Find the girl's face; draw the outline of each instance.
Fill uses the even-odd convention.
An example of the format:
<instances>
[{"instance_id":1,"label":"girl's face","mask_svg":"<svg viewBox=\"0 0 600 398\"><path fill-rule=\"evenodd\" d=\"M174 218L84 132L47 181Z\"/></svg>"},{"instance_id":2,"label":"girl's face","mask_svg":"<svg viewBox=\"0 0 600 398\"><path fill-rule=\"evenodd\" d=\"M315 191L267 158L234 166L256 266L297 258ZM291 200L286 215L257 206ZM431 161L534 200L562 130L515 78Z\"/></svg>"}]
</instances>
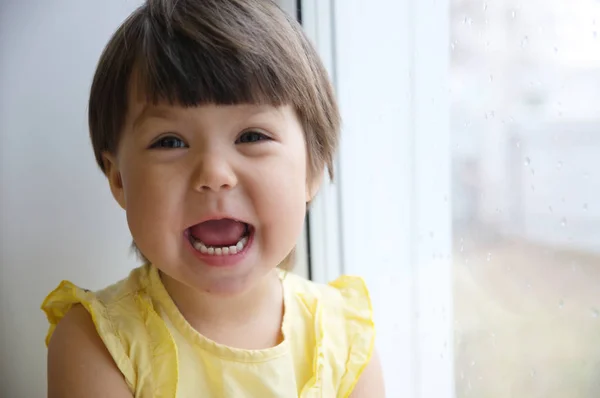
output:
<instances>
[{"instance_id":1,"label":"girl's face","mask_svg":"<svg viewBox=\"0 0 600 398\"><path fill-rule=\"evenodd\" d=\"M231 295L246 290L255 281L278 265L294 247L301 232L307 203L311 199L317 183L307 183L307 155L303 130L292 108L251 105L216 106L210 105L188 108L169 106L153 106L133 100L116 156L105 154L105 161L110 184L114 197L126 211L128 223L135 242L145 257L170 278L201 291Z\"/></svg>"}]
</instances>

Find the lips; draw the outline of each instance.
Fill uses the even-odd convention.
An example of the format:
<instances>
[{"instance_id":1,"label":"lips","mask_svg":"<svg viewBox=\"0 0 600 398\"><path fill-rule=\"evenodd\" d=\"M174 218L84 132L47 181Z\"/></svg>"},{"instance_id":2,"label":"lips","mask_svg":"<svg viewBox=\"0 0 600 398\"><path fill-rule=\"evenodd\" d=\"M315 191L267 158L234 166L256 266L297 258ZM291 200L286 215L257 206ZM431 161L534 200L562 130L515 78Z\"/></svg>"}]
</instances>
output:
<instances>
[{"instance_id":1,"label":"lips","mask_svg":"<svg viewBox=\"0 0 600 398\"><path fill-rule=\"evenodd\" d=\"M228 230L224 229L222 225L218 226L213 222L209 220L210 226L203 226L207 228L203 230L199 228L194 227L190 229L189 236L190 242L195 250L202 254L210 256L226 256L235 255L244 251L248 244L251 232L251 228L249 224L238 222L239 226L232 227Z\"/></svg>"},{"instance_id":2,"label":"lips","mask_svg":"<svg viewBox=\"0 0 600 398\"><path fill-rule=\"evenodd\" d=\"M189 234L208 247L224 247L235 246L241 239L248 229L248 224L241 221L230 218L219 218L217 219L211 219L197 224L189 228Z\"/></svg>"}]
</instances>

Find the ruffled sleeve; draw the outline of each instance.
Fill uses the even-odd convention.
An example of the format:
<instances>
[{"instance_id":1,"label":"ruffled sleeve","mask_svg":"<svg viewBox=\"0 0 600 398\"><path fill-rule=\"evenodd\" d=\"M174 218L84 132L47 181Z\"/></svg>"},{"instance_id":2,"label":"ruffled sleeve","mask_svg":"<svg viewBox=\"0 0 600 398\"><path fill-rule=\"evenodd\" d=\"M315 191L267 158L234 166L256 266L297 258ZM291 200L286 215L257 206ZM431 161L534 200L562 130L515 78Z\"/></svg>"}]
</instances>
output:
<instances>
[{"instance_id":1,"label":"ruffled sleeve","mask_svg":"<svg viewBox=\"0 0 600 398\"><path fill-rule=\"evenodd\" d=\"M353 276L343 276L328 284L341 294L341 301L339 311L343 319L342 326L345 330L345 339L340 339L336 341L344 341L347 346L345 352L345 362L339 365L344 367L337 391L337 397L346 398L351 394L364 369L371 359L374 349L375 331L371 301L367 287L362 278ZM333 329L339 325L332 325Z\"/></svg>"},{"instance_id":2,"label":"ruffled sleeve","mask_svg":"<svg viewBox=\"0 0 600 398\"><path fill-rule=\"evenodd\" d=\"M90 315L98 334L114 360L117 366L125 378L132 392L136 383L134 369L116 329L109 316L109 312L104 304L98 299L94 293L80 288L67 281L63 281L56 289L49 294L42 304L41 308L45 313L50 324L46 339L46 345L48 345L51 337L57 325L66 315L73 305L80 304L85 308Z\"/></svg>"}]
</instances>

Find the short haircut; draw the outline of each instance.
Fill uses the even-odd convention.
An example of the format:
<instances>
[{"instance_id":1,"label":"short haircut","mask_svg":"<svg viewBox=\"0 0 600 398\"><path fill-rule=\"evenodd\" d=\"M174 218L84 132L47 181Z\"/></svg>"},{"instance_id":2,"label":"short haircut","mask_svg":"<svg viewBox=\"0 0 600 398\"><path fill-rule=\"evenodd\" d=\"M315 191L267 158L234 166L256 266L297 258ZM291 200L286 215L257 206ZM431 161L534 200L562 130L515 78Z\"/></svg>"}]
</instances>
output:
<instances>
[{"instance_id":1,"label":"short haircut","mask_svg":"<svg viewBox=\"0 0 600 398\"><path fill-rule=\"evenodd\" d=\"M221 105L252 104L279 106L291 104L304 130L308 161L307 170L309 178L315 178L327 168L333 179L333 159L338 144L340 125L340 116L332 84L318 54L295 19L289 16L272 0L147 0L128 17L113 35L102 53L93 80L89 102L89 128L96 160L102 171L106 172L103 157L104 153L116 154L127 115L131 88L137 86L150 104L165 103L187 107L209 104ZM132 247L142 260L148 262L133 242ZM293 251L284 262L289 265Z\"/></svg>"}]
</instances>

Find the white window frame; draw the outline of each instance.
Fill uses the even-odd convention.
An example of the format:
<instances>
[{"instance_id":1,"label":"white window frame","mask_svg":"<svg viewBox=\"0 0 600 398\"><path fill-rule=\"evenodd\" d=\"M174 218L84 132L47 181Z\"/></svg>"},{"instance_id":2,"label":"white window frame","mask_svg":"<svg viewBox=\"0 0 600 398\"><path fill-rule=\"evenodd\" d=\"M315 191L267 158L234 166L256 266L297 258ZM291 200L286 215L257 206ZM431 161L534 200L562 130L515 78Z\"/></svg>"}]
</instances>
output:
<instances>
[{"instance_id":1,"label":"white window frame","mask_svg":"<svg viewBox=\"0 0 600 398\"><path fill-rule=\"evenodd\" d=\"M371 289L378 332L377 346L382 359L388 397L449 398L455 395L453 362L451 209L450 198L450 135L448 85L449 63L449 0L302 0L303 26L316 46L334 80L344 123L341 145L336 163L337 182L324 185L310 210L310 244L312 276L315 281L328 282L343 273L363 275ZM373 237L381 232L389 237L379 240ZM381 214L389 214L389 220L382 219Z\"/></svg>"},{"instance_id":2,"label":"white window frame","mask_svg":"<svg viewBox=\"0 0 600 398\"><path fill-rule=\"evenodd\" d=\"M309 223L308 234L310 238L310 258L311 276L313 281L324 283L331 281L343 273L342 249L341 245L342 231L340 220L340 213L341 209L339 195L340 185L337 179L330 181L326 172L324 178L324 182L309 208ZM322 1L312 0L302 0L302 26L316 47L326 68L335 84L334 45L333 28L333 2L329 0ZM334 174L339 172L339 160L337 157L334 161Z\"/></svg>"}]
</instances>

